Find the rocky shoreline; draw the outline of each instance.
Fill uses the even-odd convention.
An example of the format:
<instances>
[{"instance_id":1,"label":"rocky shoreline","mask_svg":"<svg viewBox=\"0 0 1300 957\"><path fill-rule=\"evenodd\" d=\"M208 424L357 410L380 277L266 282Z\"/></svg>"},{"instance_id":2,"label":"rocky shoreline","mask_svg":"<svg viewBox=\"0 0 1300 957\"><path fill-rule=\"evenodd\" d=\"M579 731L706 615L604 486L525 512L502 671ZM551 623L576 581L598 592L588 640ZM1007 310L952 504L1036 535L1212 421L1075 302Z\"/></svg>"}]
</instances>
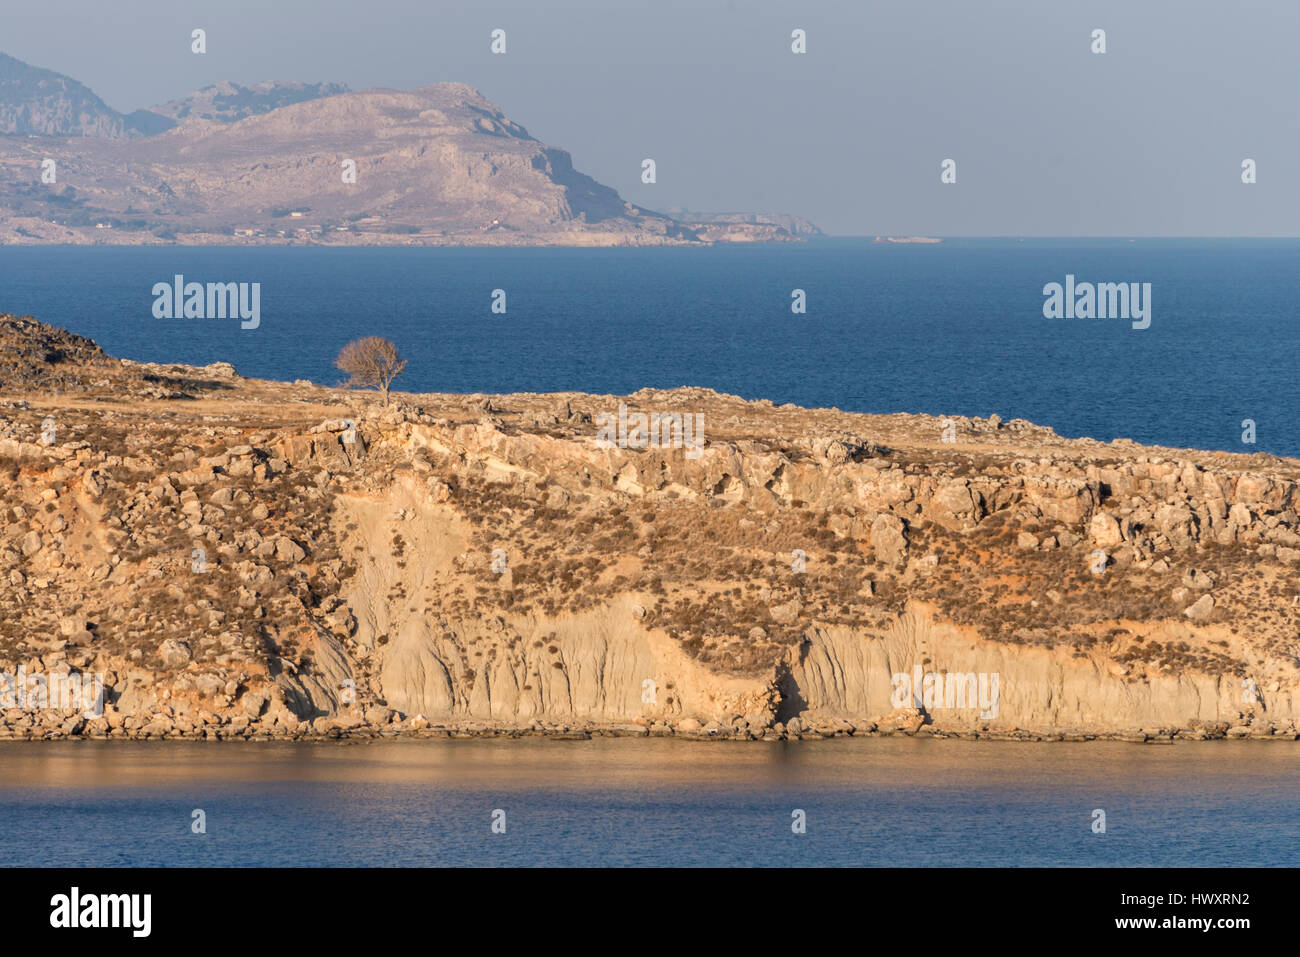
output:
<instances>
[{"instance_id":1,"label":"rocky shoreline","mask_svg":"<svg viewBox=\"0 0 1300 957\"><path fill-rule=\"evenodd\" d=\"M1194 722L1192 727L1137 728L1115 731L1005 727L959 728L927 724L920 712L900 712L878 721L839 718L802 721L796 717L767 725L753 725L739 717L704 724L690 718L674 723L644 719L623 723L534 721L523 723L484 721L460 722L432 721L420 715L407 719L387 708L365 719L332 717L299 722L282 712L250 718L245 714L234 717L203 711L191 718L158 713L145 719L111 712L96 718L52 712L18 712L11 708L0 720L0 741L60 740L317 741L393 738L413 739L546 738L554 740L589 740L595 738L668 738L697 741L778 742L903 736L907 737L1020 742L1060 742L1117 741L1142 744L1170 744L1183 741L1243 740L1300 741L1300 728L1294 723L1259 722L1244 714L1237 722Z\"/></svg>"}]
</instances>

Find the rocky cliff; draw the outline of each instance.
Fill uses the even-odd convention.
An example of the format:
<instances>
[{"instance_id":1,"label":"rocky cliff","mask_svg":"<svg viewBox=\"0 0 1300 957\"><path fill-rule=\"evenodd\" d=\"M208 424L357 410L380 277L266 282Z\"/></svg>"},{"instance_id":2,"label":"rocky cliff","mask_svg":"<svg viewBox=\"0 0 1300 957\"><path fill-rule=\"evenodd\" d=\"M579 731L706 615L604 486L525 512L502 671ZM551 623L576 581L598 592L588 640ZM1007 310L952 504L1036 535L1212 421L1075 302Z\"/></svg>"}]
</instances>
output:
<instances>
[{"instance_id":1,"label":"rocky cliff","mask_svg":"<svg viewBox=\"0 0 1300 957\"><path fill-rule=\"evenodd\" d=\"M0 368L0 673L104 675L108 702L103 716L9 707L0 735L257 737L393 733L672 734L743 739L893 733L1024 738L1296 737L1300 715L1300 461L1067 439L1022 420L871 416L750 402L698 388L601 395L399 396L385 409L372 395L244 379L226 364L197 368L120 362L82 338L9 316L0 321L6 364ZM645 442L638 413L668 417L664 443Z\"/></svg>"}]
</instances>

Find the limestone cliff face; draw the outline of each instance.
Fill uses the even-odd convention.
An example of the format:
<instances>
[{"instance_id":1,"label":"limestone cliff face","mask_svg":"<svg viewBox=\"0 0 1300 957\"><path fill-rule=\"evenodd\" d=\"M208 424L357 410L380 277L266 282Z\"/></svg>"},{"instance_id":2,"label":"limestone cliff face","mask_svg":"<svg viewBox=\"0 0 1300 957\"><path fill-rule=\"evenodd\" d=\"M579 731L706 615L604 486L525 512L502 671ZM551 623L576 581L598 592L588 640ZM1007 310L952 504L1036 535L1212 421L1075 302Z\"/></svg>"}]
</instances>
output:
<instances>
[{"instance_id":1,"label":"limestone cliff face","mask_svg":"<svg viewBox=\"0 0 1300 957\"><path fill-rule=\"evenodd\" d=\"M509 728L633 727L767 737L778 727L854 731L1295 737L1300 731L1300 461L1065 439L1024 421L860 415L747 401L697 388L625 395L404 396L392 405L322 387L241 380L231 367L144 366L108 358L93 343L26 319L2 317L0 379L0 674L103 674L108 705L101 719L0 704L0 734L283 736L443 725ZM644 415L650 421L695 424L687 435L608 432L611 417Z\"/></svg>"},{"instance_id":2,"label":"limestone cliff face","mask_svg":"<svg viewBox=\"0 0 1300 957\"><path fill-rule=\"evenodd\" d=\"M794 659L782 715L801 715L805 718L887 716L896 708L894 675L908 675L923 661L923 672L956 677L965 684L966 708L947 705L941 690L929 708L922 697L921 708L937 726L946 728L1015 727L1031 729L1116 732L1144 728L1188 728L1226 722L1237 726L1244 704L1263 721L1290 723L1300 715L1295 678L1274 683L1252 703L1243 698L1243 680L1234 676L1202 674L1192 671L1153 676L1139 683L1125 680L1126 669L1104 653L1078 657L1071 650L1022 647L983 640L963 628L933 623L923 609L914 609L876 634L841 627L813 629ZM1215 630L1201 631L1180 623L1171 623L1162 634L1173 642L1211 638ZM980 706L978 677L997 674L996 707ZM975 693L971 695L968 675L976 675Z\"/></svg>"},{"instance_id":3,"label":"limestone cliff face","mask_svg":"<svg viewBox=\"0 0 1300 957\"><path fill-rule=\"evenodd\" d=\"M366 560L345 595L356 622L354 638L361 657L388 705L408 714L437 718L480 718L515 722L540 717L615 722L688 714L716 718L729 714L774 714L777 695L773 683L718 675L690 659L676 642L642 623L644 608L630 595L586 612L553 616L498 614L484 618L432 613L440 599L440 580L453 577L472 536L451 505L431 501L420 484L407 477L388 489L379 500L348 497L341 501L338 523L355 525ZM399 558L391 555L390 529L397 529L405 545Z\"/></svg>"},{"instance_id":4,"label":"limestone cliff face","mask_svg":"<svg viewBox=\"0 0 1300 957\"><path fill-rule=\"evenodd\" d=\"M963 597L937 585L938 551L922 556L910 539L929 528L980 551L983 523L1022 522L1014 551L1074 550L1082 567L1105 545L1105 566L1128 572L1163 572L1207 548L1245 543L1289 564L1297 486L1287 467L1236 469L1142 455L1126 462L1064 461L1062 456L1011 459L1006 468L963 477L905 467L896 452L849 431L817 436L780 449L753 440L709 441L696 458L684 450L603 448L567 400L562 408L574 436L509 428L494 413L469 423L411 421L377 429L367 451L413 465L373 498L343 497L337 522L361 537L353 547L368 557L346 592L374 686L392 707L434 718L526 719L542 715L612 722L686 715L705 721L850 718L883 721L917 704L923 720L938 728L1022 728L1119 732L1133 728L1239 724L1247 714L1285 725L1297 718L1295 644L1285 641L1287 610L1256 630L1258 658L1247 668L1231 666L1231 655L1199 656L1192 649L1244 649L1225 591L1216 592L1224 606L1213 622L1172 608L1160 615L1084 615L1044 582L1030 582L1065 613L1055 642L1042 628L998 629L950 620L935 594L960 607ZM791 509L830 513L830 535L867 551L883 573L865 586L866 597L903 585L892 608L875 601L839 622L819 619L815 597L760 595L767 625L785 624L789 640L749 674L727 675L686 654L670 609L651 590L632 588L607 596L594 609L515 614L512 553L504 526L494 549L465 515L475 507L457 475L517 490L547 509L611 514L637 501L734 512L773 526ZM919 668L923 672L996 682L994 707L971 696L965 706L899 691L898 678ZM490 590L493 612L455 614L446 589ZM1191 609L1209 591L1213 573L1189 571L1171 593ZM1026 445L1056 445L1051 432L1017 422L1008 428ZM677 407L708 401L701 392L641 395ZM968 434L990 426L965 421ZM642 546L638 565L654 564Z\"/></svg>"}]
</instances>

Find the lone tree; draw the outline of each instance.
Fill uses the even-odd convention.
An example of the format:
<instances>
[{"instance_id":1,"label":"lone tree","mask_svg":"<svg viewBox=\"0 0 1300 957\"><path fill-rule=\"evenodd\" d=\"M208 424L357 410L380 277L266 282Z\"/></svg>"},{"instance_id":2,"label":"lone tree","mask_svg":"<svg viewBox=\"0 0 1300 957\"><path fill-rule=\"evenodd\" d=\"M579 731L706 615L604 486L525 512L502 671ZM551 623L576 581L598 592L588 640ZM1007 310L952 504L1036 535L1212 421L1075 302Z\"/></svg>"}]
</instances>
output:
<instances>
[{"instance_id":1,"label":"lone tree","mask_svg":"<svg viewBox=\"0 0 1300 957\"><path fill-rule=\"evenodd\" d=\"M349 343L342 348L335 362L335 367L351 376L344 386L350 388L378 388L385 406L388 404L390 384L406 368L406 360L401 358L396 346L390 341L382 337L370 336Z\"/></svg>"}]
</instances>

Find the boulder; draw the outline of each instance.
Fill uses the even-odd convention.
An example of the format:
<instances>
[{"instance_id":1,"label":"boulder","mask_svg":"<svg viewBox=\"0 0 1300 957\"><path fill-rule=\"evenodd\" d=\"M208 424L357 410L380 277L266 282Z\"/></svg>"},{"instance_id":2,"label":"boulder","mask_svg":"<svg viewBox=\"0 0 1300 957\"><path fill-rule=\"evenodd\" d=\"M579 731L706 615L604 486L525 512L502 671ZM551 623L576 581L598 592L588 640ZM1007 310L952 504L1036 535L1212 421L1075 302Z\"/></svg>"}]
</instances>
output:
<instances>
[{"instance_id":1,"label":"boulder","mask_svg":"<svg viewBox=\"0 0 1300 957\"><path fill-rule=\"evenodd\" d=\"M802 610L802 604L798 598L793 598L788 601L770 608L769 612L773 620L779 624L790 624L796 621Z\"/></svg>"},{"instance_id":2,"label":"boulder","mask_svg":"<svg viewBox=\"0 0 1300 957\"><path fill-rule=\"evenodd\" d=\"M1212 574L1195 569L1188 569L1182 577L1182 584L1187 587L1199 591L1209 591L1214 585L1217 577Z\"/></svg>"},{"instance_id":3,"label":"boulder","mask_svg":"<svg viewBox=\"0 0 1300 957\"><path fill-rule=\"evenodd\" d=\"M21 550L24 557L30 557L40 551L44 545L42 536L38 531L32 530L23 537L21 545Z\"/></svg>"},{"instance_id":4,"label":"boulder","mask_svg":"<svg viewBox=\"0 0 1300 957\"><path fill-rule=\"evenodd\" d=\"M888 513L882 513L876 517L871 528L870 539L877 559L883 563L898 566L905 564L908 546L904 522L898 517Z\"/></svg>"},{"instance_id":5,"label":"boulder","mask_svg":"<svg viewBox=\"0 0 1300 957\"><path fill-rule=\"evenodd\" d=\"M1194 603L1184 610L1184 615L1188 618L1194 621L1207 621L1215 606L1214 598L1209 594L1204 594Z\"/></svg>"},{"instance_id":6,"label":"boulder","mask_svg":"<svg viewBox=\"0 0 1300 957\"><path fill-rule=\"evenodd\" d=\"M1119 521L1113 515L1103 511L1095 514L1089 523L1088 529L1091 542L1101 548L1108 548L1120 545L1123 541L1123 535Z\"/></svg>"},{"instance_id":7,"label":"boulder","mask_svg":"<svg viewBox=\"0 0 1300 957\"><path fill-rule=\"evenodd\" d=\"M1196 519L1193 512L1184 505L1174 505L1166 504L1157 509L1154 522L1160 531L1176 549L1187 549L1195 542L1197 535Z\"/></svg>"},{"instance_id":8,"label":"boulder","mask_svg":"<svg viewBox=\"0 0 1300 957\"><path fill-rule=\"evenodd\" d=\"M929 504L929 516L938 523L951 530L964 530L974 527L982 516L981 497L964 482L956 482L943 485L934 495Z\"/></svg>"},{"instance_id":9,"label":"boulder","mask_svg":"<svg viewBox=\"0 0 1300 957\"><path fill-rule=\"evenodd\" d=\"M158 646L158 654L162 661L163 667L169 669L177 669L186 667L192 659L192 651L188 643L175 639L166 639Z\"/></svg>"},{"instance_id":10,"label":"boulder","mask_svg":"<svg viewBox=\"0 0 1300 957\"><path fill-rule=\"evenodd\" d=\"M306 556L306 551L289 537L281 535L275 541L275 556L279 561L294 563L302 561Z\"/></svg>"}]
</instances>

